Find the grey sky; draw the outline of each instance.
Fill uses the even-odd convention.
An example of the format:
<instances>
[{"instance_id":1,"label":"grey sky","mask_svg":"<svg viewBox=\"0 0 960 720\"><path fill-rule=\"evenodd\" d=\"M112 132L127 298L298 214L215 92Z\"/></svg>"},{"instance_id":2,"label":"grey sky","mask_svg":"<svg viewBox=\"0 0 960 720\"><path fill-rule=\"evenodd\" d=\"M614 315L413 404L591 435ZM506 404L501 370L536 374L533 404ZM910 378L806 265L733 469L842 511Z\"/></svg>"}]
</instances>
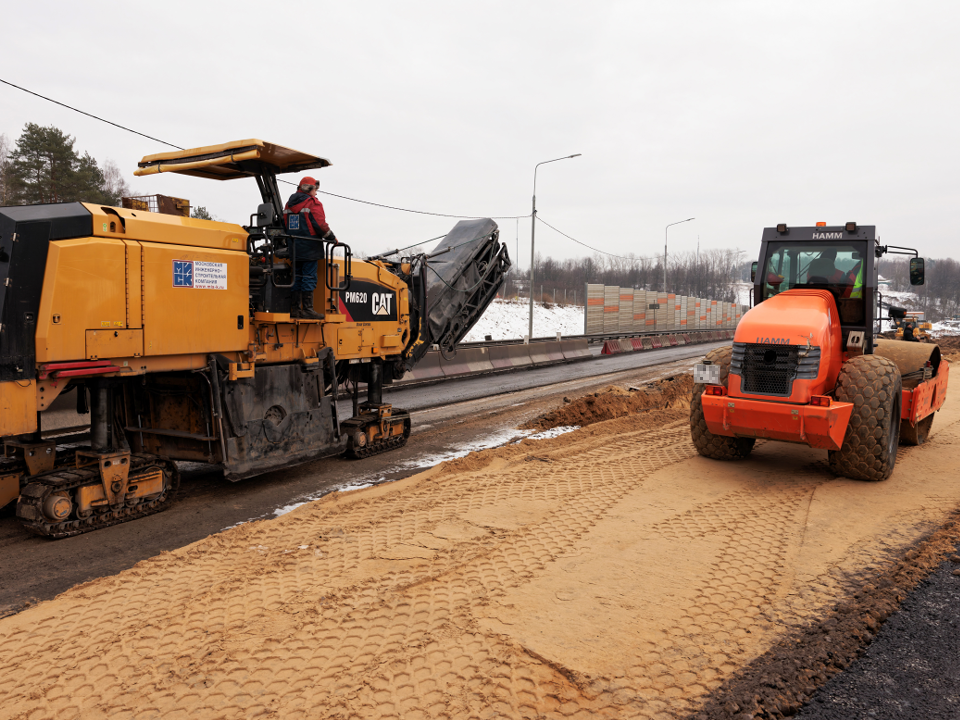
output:
<instances>
[{"instance_id":1,"label":"grey sky","mask_svg":"<svg viewBox=\"0 0 960 720\"><path fill-rule=\"evenodd\" d=\"M884 242L919 247L922 255L959 257L953 206L960 188L958 133L960 45L956 40L960 5L949 2L766 2L310 2L18 3L3 12L8 32L0 49L0 77L186 148L253 136L330 158L334 166L319 172L321 189L393 205L446 213L516 215L529 213L533 166L539 161L578 152L584 156L540 168L537 207L545 220L581 240L617 254L662 254L664 225L694 215L698 220L670 229L670 252L716 247L739 247L754 255L765 225L857 222L876 225ZM0 85L0 131L15 140L26 121L55 125L77 137L77 148L122 167L135 194L164 193L188 198L226 221L245 222L260 200L253 181L218 182L176 177L132 178L138 159L166 148ZM337 237L368 253L441 235L455 222L322 198ZM537 248L561 259L590 253L540 225ZM529 220L519 221L521 266L529 262ZM517 222L500 221L502 237L515 255Z\"/></svg>"}]
</instances>

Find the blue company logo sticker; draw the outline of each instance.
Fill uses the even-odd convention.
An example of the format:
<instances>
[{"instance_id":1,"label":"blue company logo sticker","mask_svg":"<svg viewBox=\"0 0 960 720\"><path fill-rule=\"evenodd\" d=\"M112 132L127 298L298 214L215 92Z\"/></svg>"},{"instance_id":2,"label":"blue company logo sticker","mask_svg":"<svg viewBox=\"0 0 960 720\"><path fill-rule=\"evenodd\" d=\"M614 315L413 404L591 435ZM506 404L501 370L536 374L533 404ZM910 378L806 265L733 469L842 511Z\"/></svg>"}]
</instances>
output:
<instances>
[{"instance_id":1,"label":"blue company logo sticker","mask_svg":"<svg viewBox=\"0 0 960 720\"><path fill-rule=\"evenodd\" d=\"M297 214L292 214L288 216L288 230L300 230L300 216Z\"/></svg>"},{"instance_id":2,"label":"blue company logo sticker","mask_svg":"<svg viewBox=\"0 0 960 720\"><path fill-rule=\"evenodd\" d=\"M173 260L173 287L194 288L194 266L193 261L181 261Z\"/></svg>"},{"instance_id":3,"label":"blue company logo sticker","mask_svg":"<svg viewBox=\"0 0 960 720\"><path fill-rule=\"evenodd\" d=\"M763 338L757 337L755 342L758 344L767 344L790 345L789 338Z\"/></svg>"}]
</instances>

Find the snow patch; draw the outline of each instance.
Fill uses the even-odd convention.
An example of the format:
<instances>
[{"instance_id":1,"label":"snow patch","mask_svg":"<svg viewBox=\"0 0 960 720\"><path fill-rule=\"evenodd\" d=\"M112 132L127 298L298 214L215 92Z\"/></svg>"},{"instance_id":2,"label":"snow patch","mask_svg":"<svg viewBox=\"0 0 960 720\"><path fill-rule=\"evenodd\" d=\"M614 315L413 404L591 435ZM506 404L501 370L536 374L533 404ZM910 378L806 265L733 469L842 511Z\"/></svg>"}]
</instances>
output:
<instances>
[{"instance_id":1,"label":"snow patch","mask_svg":"<svg viewBox=\"0 0 960 720\"><path fill-rule=\"evenodd\" d=\"M580 426L559 426L554 428L553 428L529 435L526 439L529 440L539 440L550 439L580 429Z\"/></svg>"},{"instance_id":2,"label":"snow patch","mask_svg":"<svg viewBox=\"0 0 960 720\"><path fill-rule=\"evenodd\" d=\"M402 467L406 469L415 469L432 467L440 463L462 458L472 452L484 450L502 446L518 436L525 436L532 431L509 429L493 434L463 445L456 449L417 458L407 462Z\"/></svg>"},{"instance_id":3,"label":"snow patch","mask_svg":"<svg viewBox=\"0 0 960 720\"><path fill-rule=\"evenodd\" d=\"M302 496L295 502L274 510L272 514L276 517L282 516L302 506L319 499L331 492L346 492L368 488L380 483L385 482L386 477L380 477L379 480L369 481L363 481L337 486L329 490Z\"/></svg>"},{"instance_id":4,"label":"snow patch","mask_svg":"<svg viewBox=\"0 0 960 720\"><path fill-rule=\"evenodd\" d=\"M528 333L529 317L529 301L495 299L461 342L482 342L488 334L495 340L521 339ZM584 322L583 307L570 305L553 305L548 307L535 303L534 310L534 337L554 337L558 331L564 336L573 335L582 335L584 331Z\"/></svg>"}]
</instances>

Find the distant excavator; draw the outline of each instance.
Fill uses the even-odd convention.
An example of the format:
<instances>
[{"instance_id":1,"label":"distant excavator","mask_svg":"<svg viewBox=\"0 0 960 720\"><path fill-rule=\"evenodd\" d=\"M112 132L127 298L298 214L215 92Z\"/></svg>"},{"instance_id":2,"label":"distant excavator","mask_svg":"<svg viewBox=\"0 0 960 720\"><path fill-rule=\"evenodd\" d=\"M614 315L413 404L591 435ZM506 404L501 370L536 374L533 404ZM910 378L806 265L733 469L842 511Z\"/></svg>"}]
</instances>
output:
<instances>
[{"instance_id":1,"label":"distant excavator","mask_svg":"<svg viewBox=\"0 0 960 720\"><path fill-rule=\"evenodd\" d=\"M143 204L123 208L77 203L0 208L0 427L4 453L0 461L0 507L16 501L16 515L31 532L59 539L156 513L173 503L180 483L176 460L197 461L221 465L228 479L237 480L343 451L357 459L404 445L410 433L411 415L382 401L383 385L401 377L434 346L451 353L501 288L510 261L493 219L461 220L430 255L355 260L348 244L326 245L318 268L317 320L290 317L296 246L285 228L277 175L327 167L327 160L259 140L242 141L144 157L136 174L177 173L218 180L255 178L262 200L248 227L151 211ZM55 401L72 395L81 424L89 417L89 444L77 444L76 436L52 437L44 431L45 413ZM352 387L353 413L341 420L336 406L340 387ZM360 403L358 384L366 383L366 399Z\"/></svg>"}]
</instances>

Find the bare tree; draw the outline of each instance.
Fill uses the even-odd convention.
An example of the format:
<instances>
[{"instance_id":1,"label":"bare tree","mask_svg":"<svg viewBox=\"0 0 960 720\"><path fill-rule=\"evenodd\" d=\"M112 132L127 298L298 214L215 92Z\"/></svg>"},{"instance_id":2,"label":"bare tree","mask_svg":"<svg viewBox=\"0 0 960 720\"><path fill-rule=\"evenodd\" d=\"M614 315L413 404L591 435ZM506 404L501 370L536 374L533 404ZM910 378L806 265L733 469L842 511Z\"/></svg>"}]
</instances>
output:
<instances>
[{"instance_id":1,"label":"bare tree","mask_svg":"<svg viewBox=\"0 0 960 720\"><path fill-rule=\"evenodd\" d=\"M107 159L102 167L103 181L102 189L110 204L119 206L122 197L126 197L131 195L131 191L125 180L122 172L113 160Z\"/></svg>"},{"instance_id":2,"label":"bare tree","mask_svg":"<svg viewBox=\"0 0 960 720\"><path fill-rule=\"evenodd\" d=\"M8 179L10 143L9 140L5 134L0 133L0 206L6 206L10 204L9 177Z\"/></svg>"}]
</instances>

